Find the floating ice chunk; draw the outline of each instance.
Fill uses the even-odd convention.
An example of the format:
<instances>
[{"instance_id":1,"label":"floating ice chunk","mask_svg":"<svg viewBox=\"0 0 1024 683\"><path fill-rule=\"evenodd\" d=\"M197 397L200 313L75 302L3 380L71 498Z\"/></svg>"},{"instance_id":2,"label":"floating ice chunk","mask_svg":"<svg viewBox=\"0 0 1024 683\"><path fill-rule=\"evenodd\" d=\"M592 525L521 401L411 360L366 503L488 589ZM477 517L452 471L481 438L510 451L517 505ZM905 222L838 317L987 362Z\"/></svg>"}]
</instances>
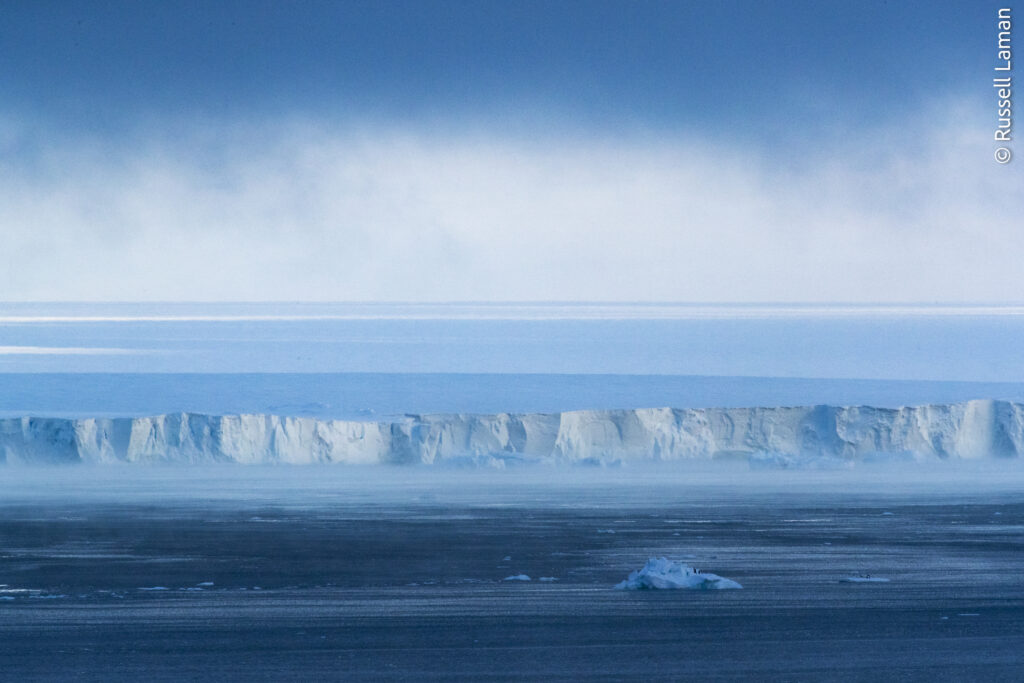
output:
<instances>
[{"instance_id":1,"label":"floating ice chunk","mask_svg":"<svg viewBox=\"0 0 1024 683\"><path fill-rule=\"evenodd\" d=\"M214 582L208 581L204 581L206 582L201 582L197 584L196 585L200 587L210 587L215 585Z\"/></svg>"},{"instance_id":2,"label":"floating ice chunk","mask_svg":"<svg viewBox=\"0 0 1024 683\"><path fill-rule=\"evenodd\" d=\"M711 573L703 573L681 562L669 560L665 558L650 558L643 568L631 572L627 579L616 585L615 589L626 590L649 589L694 589L701 590L724 589L739 589L743 587L738 583Z\"/></svg>"},{"instance_id":3,"label":"floating ice chunk","mask_svg":"<svg viewBox=\"0 0 1024 683\"><path fill-rule=\"evenodd\" d=\"M531 581L531 579L528 575L524 574L520 574L516 575L505 577L504 581Z\"/></svg>"},{"instance_id":4,"label":"floating ice chunk","mask_svg":"<svg viewBox=\"0 0 1024 683\"><path fill-rule=\"evenodd\" d=\"M137 590L148 591L163 591L170 590L166 587L160 586L155 586L151 587L141 587Z\"/></svg>"},{"instance_id":5,"label":"floating ice chunk","mask_svg":"<svg viewBox=\"0 0 1024 683\"><path fill-rule=\"evenodd\" d=\"M873 583L890 582L889 578L870 576L872 575L864 575L860 576L845 577L839 580L841 583Z\"/></svg>"},{"instance_id":6,"label":"floating ice chunk","mask_svg":"<svg viewBox=\"0 0 1024 683\"><path fill-rule=\"evenodd\" d=\"M511 556L506 556L502 558L502 561L505 562L511 561Z\"/></svg>"},{"instance_id":7,"label":"floating ice chunk","mask_svg":"<svg viewBox=\"0 0 1024 683\"><path fill-rule=\"evenodd\" d=\"M554 582L559 580L555 577L543 576L545 577L539 577L538 581L545 582Z\"/></svg>"}]
</instances>

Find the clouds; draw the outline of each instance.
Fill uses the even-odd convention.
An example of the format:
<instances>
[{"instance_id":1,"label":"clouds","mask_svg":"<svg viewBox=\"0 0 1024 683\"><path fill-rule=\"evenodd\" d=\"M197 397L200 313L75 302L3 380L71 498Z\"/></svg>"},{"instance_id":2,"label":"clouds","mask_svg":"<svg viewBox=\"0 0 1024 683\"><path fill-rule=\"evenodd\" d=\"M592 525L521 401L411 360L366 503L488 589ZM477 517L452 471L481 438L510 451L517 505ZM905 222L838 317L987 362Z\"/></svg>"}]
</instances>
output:
<instances>
[{"instance_id":1,"label":"clouds","mask_svg":"<svg viewBox=\"0 0 1024 683\"><path fill-rule=\"evenodd\" d=\"M1020 169L993 163L984 113L947 106L924 111L915 121L893 122L842 140L825 140L779 159L728 141L689 137L503 136L484 127L462 134L396 126L332 127L324 124L287 122L196 130L173 139L155 133L121 141L54 140L24 145L25 132L0 135L7 153L0 157L0 285L5 299L184 300L483 300L918 301L1016 300L1018 262L1024 237L1016 226L1024 212Z\"/></svg>"}]
</instances>

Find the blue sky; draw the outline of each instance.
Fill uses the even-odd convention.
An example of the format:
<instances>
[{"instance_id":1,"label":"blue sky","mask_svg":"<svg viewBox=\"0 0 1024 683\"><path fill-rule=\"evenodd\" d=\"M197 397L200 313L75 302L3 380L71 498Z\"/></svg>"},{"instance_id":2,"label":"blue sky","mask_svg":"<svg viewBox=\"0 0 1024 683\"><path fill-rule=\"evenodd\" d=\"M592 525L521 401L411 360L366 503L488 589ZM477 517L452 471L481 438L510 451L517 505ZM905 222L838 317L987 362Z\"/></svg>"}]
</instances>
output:
<instances>
[{"instance_id":1,"label":"blue sky","mask_svg":"<svg viewBox=\"0 0 1024 683\"><path fill-rule=\"evenodd\" d=\"M1015 300L1016 250L1024 241L1008 226L1022 216L1020 165L992 162L995 103L989 86L995 59L995 4L984 2L792 2L6 2L0 9L2 103L0 107L0 226L10 247L0 259L0 285L7 299L603 300Z\"/></svg>"},{"instance_id":2,"label":"blue sky","mask_svg":"<svg viewBox=\"0 0 1024 683\"><path fill-rule=\"evenodd\" d=\"M978 92L988 84L975 77L992 67L992 7L978 2L631 2L624 1L443 2L363 2L10 2L0 12L3 22L5 100L9 108L52 124L108 133L154 120L185 118L251 119L300 114L344 120L375 116L402 122L496 121L500 125L593 127L608 135L621 128L694 129L729 134L739 128L745 136L770 142L779 130L792 136L799 123L821 131L837 120L847 126L877 119L882 110L902 110L947 92Z\"/></svg>"}]
</instances>

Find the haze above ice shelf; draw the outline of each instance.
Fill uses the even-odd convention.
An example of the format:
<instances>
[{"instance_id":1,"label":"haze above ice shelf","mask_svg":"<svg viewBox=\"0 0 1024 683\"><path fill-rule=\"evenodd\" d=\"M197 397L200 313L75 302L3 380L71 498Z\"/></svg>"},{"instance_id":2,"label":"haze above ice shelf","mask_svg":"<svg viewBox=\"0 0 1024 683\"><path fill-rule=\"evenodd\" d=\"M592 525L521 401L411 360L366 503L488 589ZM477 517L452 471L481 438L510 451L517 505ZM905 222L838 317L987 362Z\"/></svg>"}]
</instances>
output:
<instances>
[{"instance_id":1,"label":"haze above ice shelf","mask_svg":"<svg viewBox=\"0 0 1024 683\"><path fill-rule=\"evenodd\" d=\"M1004 304L914 304L723 303L655 302L468 302L436 303L370 302L358 303L306 302L284 303L180 303L0 302L0 324L49 323L157 322L283 322L341 320L647 320L670 319L756 319L817 317L846 318L887 316L898 317L974 316L1024 317L1024 305Z\"/></svg>"}]
</instances>

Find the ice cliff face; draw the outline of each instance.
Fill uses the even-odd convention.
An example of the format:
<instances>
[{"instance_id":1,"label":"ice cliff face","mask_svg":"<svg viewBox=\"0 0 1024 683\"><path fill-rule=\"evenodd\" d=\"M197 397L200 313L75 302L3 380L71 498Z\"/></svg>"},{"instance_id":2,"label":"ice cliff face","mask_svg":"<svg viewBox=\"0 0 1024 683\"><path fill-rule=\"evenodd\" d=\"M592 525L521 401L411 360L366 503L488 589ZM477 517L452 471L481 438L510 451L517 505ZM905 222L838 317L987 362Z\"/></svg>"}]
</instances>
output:
<instances>
[{"instance_id":1,"label":"ice cliff face","mask_svg":"<svg viewBox=\"0 0 1024 683\"><path fill-rule=\"evenodd\" d=\"M349 463L434 464L452 460L494 464L511 460L586 463L696 459L750 459L755 462L829 461L850 463L871 458L896 456L919 459L1017 457L1024 452L1024 405L997 401L973 401L964 403L887 409L864 407L808 407L676 409L652 409L568 412L557 414L442 415L409 416L389 422L364 422L258 415L218 416L185 413L138 418L87 419L19 418L0 420L0 461L11 463Z\"/></svg>"}]
</instances>

